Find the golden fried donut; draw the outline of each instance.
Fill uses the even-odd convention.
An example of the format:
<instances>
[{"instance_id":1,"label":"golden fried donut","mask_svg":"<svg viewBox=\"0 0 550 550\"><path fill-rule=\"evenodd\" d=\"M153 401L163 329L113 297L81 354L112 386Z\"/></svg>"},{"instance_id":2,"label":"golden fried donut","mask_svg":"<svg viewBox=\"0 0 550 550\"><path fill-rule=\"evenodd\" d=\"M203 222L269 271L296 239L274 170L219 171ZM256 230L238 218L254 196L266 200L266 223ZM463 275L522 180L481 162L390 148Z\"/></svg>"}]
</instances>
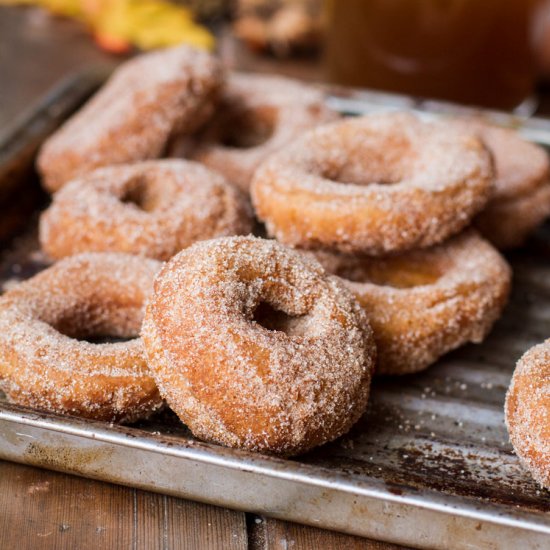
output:
<instances>
[{"instance_id":1,"label":"golden fried donut","mask_svg":"<svg viewBox=\"0 0 550 550\"><path fill-rule=\"evenodd\" d=\"M505 408L505 417L510 437L514 450L536 481L550 490L550 339L526 352L518 362L506 397Z\"/></svg>"},{"instance_id":2,"label":"golden fried donut","mask_svg":"<svg viewBox=\"0 0 550 550\"><path fill-rule=\"evenodd\" d=\"M151 290L154 277L161 264L156 261L123 254L91 254L72 257L61 261L10 290L0 298L0 387L12 402L44 410L109 421L131 421L148 416L162 404L157 388L148 371L139 332L143 315L144 302ZM98 344L85 340L94 337L133 338L129 341Z\"/></svg>"},{"instance_id":3,"label":"golden fried donut","mask_svg":"<svg viewBox=\"0 0 550 550\"><path fill-rule=\"evenodd\" d=\"M252 197L257 214L266 224L268 233L285 243L306 248L332 247L344 252L360 252L376 255L428 246L439 242L462 229L485 204L492 190L493 175L491 156L479 140L471 134L436 123L423 123L413 116L402 113L372 115L332 123L309 132L269 158L255 173L252 188Z\"/></svg>"},{"instance_id":4,"label":"golden fried donut","mask_svg":"<svg viewBox=\"0 0 550 550\"><path fill-rule=\"evenodd\" d=\"M475 130L494 156L496 175L494 193L486 207L475 219L475 224L482 234L499 248L510 248L520 246L532 231L550 215L550 164L547 153L541 147L526 141L515 131L475 121L463 123Z\"/></svg>"},{"instance_id":5,"label":"golden fried donut","mask_svg":"<svg viewBox=\"0 0 550 550\"><path fill-rule=\"evenodd\" d=\"M336 113L325 106L322 92L311 86L286 78L271 76L233 73L229 76L226 88L221 104L214 117L196 139L191 157L220 172L231 182L248 191L253 174L262 161L305 131L325 122L333 120L337 117Z\"/></svg>"},{"instance_id":6,"label":"golden fried donut","mask_svg":"<svg viewBox=\"0 0 550 550\"><path fill-rule=\"evenodd\" d=\"M179 160L158 160L98 169L71 182L54 195L52 204L42 215L40 221L40 242L45 252L54 259L86 251L115 251L132 253L163 260L167 259L195 241L219 236L250 233L252 225L252 213L247 201L241 192L226 182L223 177L194 162Z\"/></svg>"},{"instance_id":7,"label":"golden fried donut","mask_svg":"<svg viewBox=\"0 0 550 550\"><path fill-rule=\"evenodd\" d=\"M122 64L103 87L91 100L44 143L38 159L38 168L42 175L44 188L53 193L68 181L98 167L124 163L160 157L172 135L194 131L213 110L213 104L219 93L222 78L220 65L209 53L186 46L172 48L142 55Z\"/></svg>"},{"instance_id":8,"label":"golden fried donut","mask_svg":"<svg viewBox=\"0 0 550 550\"><path fill-rule=\"evenodd\" d=\"M365 315L348 290L334 277L328 276L318 263L275 242L249 236L224 238L196 243L170 260L158 275L146 312L142 332L150 367L161 392L171 407L197 437L230 446L283 455L293 455L332 440L346 432L365 410L375 353L371 330Z\"/></svg>"},{"instance_id":9,"label":"golden fried donut","mask_svg":"<svg viewBox=\"0 0 550 550\"><path fill-rule=\"evenodd\" d=\"M316 256L327 270L341 277L344 283L354 294L366 312L373 330L378 352L376 374L403 374L424 370L444 354L468 342L481 342L501 313L509 293L511 272L505 260L491 245L472 231L468 231L442 244L427 249L412 251L401 255L384 258L353 257L324 252L315 252Z\"/></svg>"}]
</instances>

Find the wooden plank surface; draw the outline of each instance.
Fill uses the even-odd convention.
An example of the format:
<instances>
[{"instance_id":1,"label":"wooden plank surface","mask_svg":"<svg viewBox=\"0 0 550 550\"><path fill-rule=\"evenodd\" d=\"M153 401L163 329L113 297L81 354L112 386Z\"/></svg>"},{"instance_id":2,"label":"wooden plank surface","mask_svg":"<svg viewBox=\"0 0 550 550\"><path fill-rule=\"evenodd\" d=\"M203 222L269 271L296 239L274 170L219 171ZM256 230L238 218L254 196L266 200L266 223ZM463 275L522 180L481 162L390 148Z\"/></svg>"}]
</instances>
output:
<instances>
[{"instance_id":1,"label":"wooden plank surface","mask_svg":"<svg viewBox=\"0 0 550 550\"><path fill-rule=\"evenodd\" d=\"M249 519L249 538L252 542L253 550L322 550L327 549L350 550L402 550L404 547L343 534L292 523L262 517L254 519L252 523Z\"/></svg>"},{"instance_id":2,"label":"wooden plank surface","mask_svg":"<svg viewBox=\"0 0 550 550\"><path fill-rule=\"evenodd\" d=\"M0 461L0 548L19 550L56 550L149 549L178 550L213 549L244 550L248 547L245 514L165 496L16 464Z\"/></svg>"}]
</instances>

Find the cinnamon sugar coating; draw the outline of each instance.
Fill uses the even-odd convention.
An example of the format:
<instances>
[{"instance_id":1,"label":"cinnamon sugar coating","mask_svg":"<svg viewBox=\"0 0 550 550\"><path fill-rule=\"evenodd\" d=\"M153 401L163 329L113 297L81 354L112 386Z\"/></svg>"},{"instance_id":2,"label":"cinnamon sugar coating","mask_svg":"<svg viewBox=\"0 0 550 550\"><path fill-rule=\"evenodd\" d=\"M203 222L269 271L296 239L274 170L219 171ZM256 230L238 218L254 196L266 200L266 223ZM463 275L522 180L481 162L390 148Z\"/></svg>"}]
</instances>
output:
<instances>
[{"instance_id":1,"label":"cinnamon sugar coating","mask_svg":"<svg viewBox=\"0 0 550 550\"><path fill-rule=\"evenodd\" d=\"M190 157L220 172L231 182L248 192L252 177L257 167L272 153L282 148L304 131L337 118L337 114L325 106L322 92L309 85L290 79L276 76L232 73L228 77L222 100L213 118L195 140L194 150Z\"/></svg>"},{"instance_id":2,"label":"cinnamon sugar coating","mask_svg":"<svg viewBox=\"0 0 550 550\"><path fill-rule=\"evenodd\" d=\"M269 234L287 244L308 248L335 248L343 252L359 252L376 255L428 246L439 242L464 228L486 203L492 190L493 172L491 156L478 138L472 134L438 123L424 123L405 112L365 116L329 124L308 132L268 159L256 172L252 186L253 204L260 219L265 221Z\"/></svg>"},{"instance_id":3,"label":"cinnamon sugar coating","mask_svg":"<svg viewBox=\"0 0 550 550\"><path fill-rule=\"evenodd\" d=\"M511 441L515 451L522 462L537 482L550 490L550 339L527 351L518 362L506 397L505 410L505 417Z\"/></svg>"},{"instance_id":4,"label":"cinnamon sugar coating","mask_svg":"<svg viewBox=\"0 0 550 550\"><path fill-rule=\"evenodd\" d=\"M550 214L550 161L546 152L543 148L533 143L525 141L516 131L487 124L476 120L458 123L466 127L476 131L493 155L495 164L495 185L494 192L486 207L476 218L474 223L483 235L499 248L506 249L520 246L534 229L542 223Z\"/></svg>"},{"instance_id":5,"label":"cinnamon sugar coating","mask_svg":"<svg viewBox=\"0 0 550 550\"><path fill-rule=\"evenodd\" d=\"M334 277L328 276L318 263L273 241L249 237L230 237L196 243L169 260L156 279L154 292L148 303L142 333L151 370L163 396L185 424L200 438L230 446L283 455L297 454L334 439L346 432L365 410L375 353L371 330L365 315L348 290Z\"/></svg>"},{"instance_id":6,"label":"cinnamon sugar coating","mask_svg":"<svg viewBox=\"0 0 550 550\"><path fill-rule=\"evenodd\" d=\"M0 387L13 402L43 410L109 421L131 421L148 416L163 404L146 364L142 342L139 336L145 301L152 288L153 279L161 264L156 261L123 254L96 254L91 253L72 257L61 261L15 287L0 298ZM132 339L125 342L95 344L81 339L106 336Z\"/></svg>"},{"instance_id":7,"label":"cinnamon sugar coating","mask_svg":"<svg viewBox=\"0 0 550 550\"><path fill-rule=\"evenodd\" d=\"M173 159L151 161L98 169L71 182L54 195L52 204L42 215L40 221L40 242L45 252L54 259L88 251L111 251L126 252L166 260L195 241L220 236L250 233L252 226L252 213L248 201L240 191L226 182L222 176L194 162Z\"/></svg>"},{"instance_id":8,"label":"cinnamon sugar coating","mask_svg":"<svg viewBox=\"0 0 550 550\"><path fill-rule=\"evenodd\" d=\"M509 295L511 271L503 257L487 242L471 230L439 245L387 258L373 258L341 255L325 252L314 252L317 258L328 271L341 277L344 283L354 294L366 312L374 332L378 353L376 374L403 374L420 371L428 367L444 354L468 342L481 343L500 315Z\"/></svg>"},{"instance_id":9,"label":"cinnamon sugar coating","mask_svg":"<svg viewBox=\"0 0 550 550\"><path fill-rule=\"evenodd\" d=\"M122 64L96 95L44 143L38 158L38 167L43 179L43 185L50 193L58 190L64 183L98 167L156 158L162 155L169 139L175 134L192 132L211 114L222 83L222 70L219 62L207 52L186 46L172 48L140 55Z\"/></svg>"}]
</instances>

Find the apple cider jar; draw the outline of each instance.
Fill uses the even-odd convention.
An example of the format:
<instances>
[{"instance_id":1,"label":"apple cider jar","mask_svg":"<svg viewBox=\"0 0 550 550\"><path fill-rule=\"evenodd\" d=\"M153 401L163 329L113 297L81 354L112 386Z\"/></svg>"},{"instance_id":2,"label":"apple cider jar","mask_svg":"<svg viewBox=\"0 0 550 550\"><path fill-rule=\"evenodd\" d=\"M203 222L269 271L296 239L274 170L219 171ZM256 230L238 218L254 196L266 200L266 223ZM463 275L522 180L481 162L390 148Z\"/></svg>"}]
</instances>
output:
<instances>
[{"instance_id":1,"label":"apple cider jar","mask_svg":"<svg viewBox=\"0 0 550 550\"><path fill-rule=\"evenodd\" d=\"M539 0L328 0L328 67L331 80L339 83L505 109L515 108L532 94L535 75L533 32Z\"/></svg>"}]
</instances>

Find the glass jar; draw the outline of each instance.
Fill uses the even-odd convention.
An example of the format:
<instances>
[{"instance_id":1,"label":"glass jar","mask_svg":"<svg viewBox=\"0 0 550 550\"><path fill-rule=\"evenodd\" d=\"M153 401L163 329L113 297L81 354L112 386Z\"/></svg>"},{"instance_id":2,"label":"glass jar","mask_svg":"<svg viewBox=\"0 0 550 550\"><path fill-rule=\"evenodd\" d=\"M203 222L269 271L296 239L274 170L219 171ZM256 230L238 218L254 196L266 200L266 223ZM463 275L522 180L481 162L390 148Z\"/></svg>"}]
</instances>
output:
<instances>
[{"instance_id":1,"label":"glass jar","mask_svg":"<svg viewBox=\"0 0 550 550\"><path fill-rule=\"evenodd\" d=\"M328 64L330 80L342 84L372 88L504 109L517 108L533 91L535 75L534 48L532 37L533 20L539 0L331 0L328 5Z\"/></svg>"}]
</instances>

